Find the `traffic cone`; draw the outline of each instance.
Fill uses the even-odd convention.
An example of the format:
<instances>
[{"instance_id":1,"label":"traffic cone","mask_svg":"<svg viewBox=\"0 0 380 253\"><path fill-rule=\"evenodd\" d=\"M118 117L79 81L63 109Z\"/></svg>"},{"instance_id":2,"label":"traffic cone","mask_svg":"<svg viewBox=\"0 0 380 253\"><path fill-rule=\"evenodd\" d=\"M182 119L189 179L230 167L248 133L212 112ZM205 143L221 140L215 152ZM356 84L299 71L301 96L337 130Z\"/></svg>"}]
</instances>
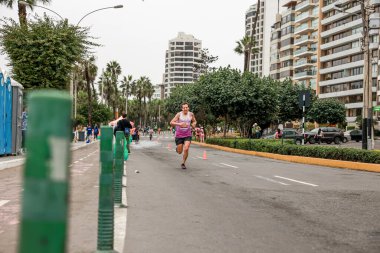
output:
<instances>
[{"instance_id":1,"label":"traffic cone","mask_svg":"<svg viewBox=\"0 0 380 253\"><path fill-rule=\"evenodd\" d=\"M203 153L203 160L207 160L207 155L205 150Z\"/></svg>"}]
</instances>

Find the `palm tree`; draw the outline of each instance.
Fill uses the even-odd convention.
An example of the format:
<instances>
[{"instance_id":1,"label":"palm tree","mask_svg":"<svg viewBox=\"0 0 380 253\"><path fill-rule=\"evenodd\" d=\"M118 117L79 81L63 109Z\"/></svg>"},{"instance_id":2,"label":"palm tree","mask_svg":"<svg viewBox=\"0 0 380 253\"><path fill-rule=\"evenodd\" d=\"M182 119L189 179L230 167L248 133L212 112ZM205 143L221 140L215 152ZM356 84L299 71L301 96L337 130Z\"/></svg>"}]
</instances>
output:
<instances>
[{"instance_id":1,"label":"palm tree","mask_svg":"<svg viewBox=\"0 0 380 253\"><path fill-rule=\"evenodd\" d=\"M17 2L18 6L18 11L19 21L21 25L25 25L27 24L27 20L26 18L27 14L26 9L27 6L23 4L19 3L19 1L17 0L0 0L0 5L4 5L9 8L13 9L13 7ZM25 0L30 4L29 6L32 10L33 5L37 4L39 2L43 3L41 4L46 4L51 2L51 0Z\"/></svg>"},{"instance_id":2,"label":"palm tree","mask_svg":"<svg viewBox=\"0 0 380 253\"><path fill-rule=\"evenodd\" d=\"M244 54L244 72L247 71L249 71L249 67L252 53L253 54L255 54L259 52L259 49L255 47L256 45L256 41L249 36L244 36L240 41L236 41L237 45L234 51L239 54Z\"/></svg>"},{"instance_id":3,"label":"palm tree","mask_svg":"<svg viewBox=\"0 0 380 253\"><path fill-rule=\"evenodd\" d=\"M144 88L144 84L146 79L147 78L143 76L138 79L135 86L134 86L132 90L132 94L135 95L137 100L138 100L139 108L138 112L139 120L139 125L142 126L142 100L144 96L144 92L143 94Z\"/></svg>"},{"instance_id":4,"label":"palm tree","mask_svg":"<svg viewBox=\"0 0 380 253\"><path fill-rule=\"evenodd\" d=\"M107 64L106 71L110 73L111 77L111 80L114 87L114 91L112 100L113 104L112 103L113 109L114 116L116 114L117 102L119 97L118 82L118 78L121 73L121 68L119 63L115 61L112 61Z\"/></svg>"},{"instance_id":5,"label":"palm tree","mask_svg":"<svg viewBox=\"0 0 380 253\"><path fill-rule=\"evenodd\" d=\"M126 76L128 77L124 76L121 82L121 84L120 88L122 88L122 92L125 96L126 100L125 111L125 113L128 113L128 100L129 94L131 94L132 89L135 84L135 81L132 81L133 79L132 75L130 75Z\"/></svg>"},{"instance_id":6,"label":"palm tree","mask_svg":"<svg viewBox=\"0 0 380 253\"><path fill-rule=\"evenodd\" d=\"M97 74L97 67L95 64L95 58L94 56L90 56L89 58L83 60L82 63L84 72L83 72L85 80L86 80L86 87L88 99L88 124L92 125L92 97L96 95L93 83Z\"/></svg>"},{"instance_id":7,"label":"palm tree","mask_svg":"<svg viewBox=\"0 0 380 253\"><path fill-rule=\"evenodd\" d=\"M146 97L150 101L154 93L154 89L152 84L149 78L146 77L144 82L143 85L143 91L144 109L144 124L146 127L147 119L147 108Z\"/></svg>"}]
</instances>

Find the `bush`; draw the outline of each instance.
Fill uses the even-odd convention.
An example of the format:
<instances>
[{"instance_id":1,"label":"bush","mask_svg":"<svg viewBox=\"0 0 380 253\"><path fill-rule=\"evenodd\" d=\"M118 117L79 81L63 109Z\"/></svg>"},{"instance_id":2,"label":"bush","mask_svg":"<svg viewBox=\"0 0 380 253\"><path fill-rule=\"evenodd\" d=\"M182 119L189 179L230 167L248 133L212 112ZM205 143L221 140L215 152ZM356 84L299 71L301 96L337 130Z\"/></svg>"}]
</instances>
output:
<instances>
[{"instance_id":1,"label":"bush","mask_svg":"<svg viewBox=\"0 0 380 253\"><path fill-rule=\"evenodd\" d=\"M261 139L257 140L241 139L208 138L205 143L239 149L256 151L261 152L273 153L277 154L310 157L357 162L372 163L380 164L380 152L365 150L350 148L341 148L321 146L302 146L294 145L292 140L284 140L284 144L281 144L281 140L267 140Z\"/></svg>"}]
</instances>

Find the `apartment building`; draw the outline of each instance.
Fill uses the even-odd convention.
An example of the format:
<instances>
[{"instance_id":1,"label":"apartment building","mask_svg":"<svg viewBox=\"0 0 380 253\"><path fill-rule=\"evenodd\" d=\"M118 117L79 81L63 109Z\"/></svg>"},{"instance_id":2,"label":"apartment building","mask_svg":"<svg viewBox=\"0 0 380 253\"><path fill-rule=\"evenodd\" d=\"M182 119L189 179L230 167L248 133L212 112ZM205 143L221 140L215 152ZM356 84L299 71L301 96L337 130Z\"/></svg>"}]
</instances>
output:
<instances>
[{"instance_id":1,"label":"apartment building","mask_svg":"<svg viewBox=\"0 0 380 253\"><path fill-rule=\"evenodd\" d=\"M293 60L294 46L294 37L295 13L296 15L295 8L298 0L286 0L282 6L286 9L280 14L276 14L276 22L272 25L271 40L271 46L270 50L271 54L270 59L270 74L271 78L278 80L284 80L289 77L292 78L294 73L294 64Z\"/></svg>"},{"instance_id":2,"label":"apartment building","mask_svg":"<svg viewBox=\"0 0 380 253\"><path fill-rule=\"evenodd\" d=\"M250 71L259 75L260 76L269 76L270 72L270 47L265 45L270 45L271 41L271 30L270 28L275 20L278 9L278 1L270 0L262 0L260 4L260 10L256 25L255 37L257 44L257 48L259 49L259 53L252 55L250 65ZM245 17L246 31L246 35L251 36L253 24L256 16L257 10L257 4L255 4L250 6L250 7L246 13Z\"/></svg>"},{"instance_id":3,"label":"apartment building","mask_svg":"<svg viewBox=\"0 0 380 253\"><path fill-rule=\"evenodd\" d=\"M294 10L296 11L294 33L295 37L294 44L294 71L293 80L308 87L310 87L315 90L317 89L317 75L318 53L318 43L319 21L319 0L298 0Z\"/></svg>"},{"instance_id":4,"label":"apartment building","mask_svg":"<svg viewBox=\"0 0 380 253\"><path fill-rule=\"evenodd\" d=\"M321 10L320 54L319 77L319 98L328 98L332 97L337 98L346 104L346 116L347 122L352 123L356 120L356 117L362 115L363 101L363 82L364 54L362 50L363 25L361 15L361 5L360 1L343 1L345 13L340 12L335 8L336 0L320 0ZM372 56L372 84L373 98L374 106L376 103L377 82L379 74L378 68L379 54L379 30L370 30L370 52ZM379 16L380 10L380 0L373 0L375 15Z\"/></svg>"},{"instance_id":5,"label":"apartment building","mask_svg":"<svg viewBox=\"0 0 380 253\"><path fill-rule=\"evenodd\" d=\"M177 37L169 41L168 51L166 51L165 64L165 73L163 77L164 93L164 98L170 96L172 89L179 85L184 85L192 83L198 79L198 75L194 71L194 63L200 59L200 51L202 47L202 41L197 39L192 35L183 33L184 32L179 32Z\"/></svg>"}]
</instances>

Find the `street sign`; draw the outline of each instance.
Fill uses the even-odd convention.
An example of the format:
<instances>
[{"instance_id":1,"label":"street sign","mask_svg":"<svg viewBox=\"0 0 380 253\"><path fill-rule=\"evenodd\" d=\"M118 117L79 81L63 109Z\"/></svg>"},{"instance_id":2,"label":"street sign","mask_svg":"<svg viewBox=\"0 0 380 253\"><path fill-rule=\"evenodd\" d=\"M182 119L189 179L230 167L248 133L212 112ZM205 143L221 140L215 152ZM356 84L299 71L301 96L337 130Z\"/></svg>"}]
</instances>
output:
<instances>
[{"instance_id":1,"label":"street sign","mask_svg":"<svg viewBox=\"0 0 380 253\"><path fill-rule=\"evenodd\" d=\"M375 106L374 108L373 106L373 111L377 112L380 111L380 106Z\"/></svg>"},{"instance_id":2,"label":"street sign","mask_svg":"<svg viewBox=\"0 0 380 253\"><path fill-rule=\"evenodd\" d=\"M310 107L310 90L304 90L299 93L299 108L301 109L304 107L302 106L309 107Z\"/></svg>"}]
</instances>

